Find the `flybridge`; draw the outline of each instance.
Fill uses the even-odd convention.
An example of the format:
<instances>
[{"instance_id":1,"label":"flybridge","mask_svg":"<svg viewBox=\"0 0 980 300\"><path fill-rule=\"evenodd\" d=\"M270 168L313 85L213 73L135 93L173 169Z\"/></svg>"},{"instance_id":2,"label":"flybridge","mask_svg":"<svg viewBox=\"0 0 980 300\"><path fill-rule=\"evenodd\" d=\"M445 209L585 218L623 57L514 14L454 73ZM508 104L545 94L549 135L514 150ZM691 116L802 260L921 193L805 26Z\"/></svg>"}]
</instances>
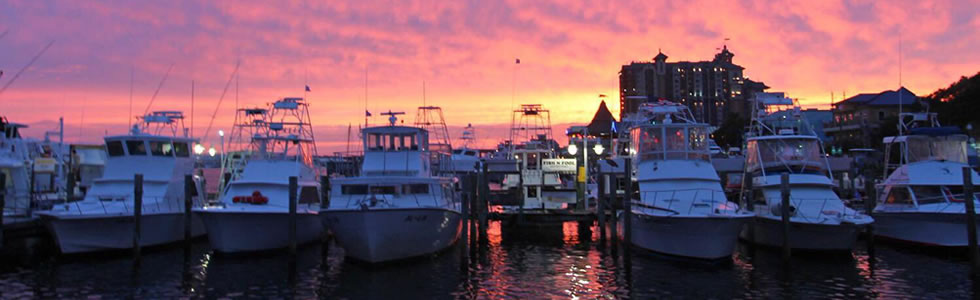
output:
<instances>
[{"instance_id":1,"label":"flybridge","mask_svg":"<svg viewBox=\"0 0 980 300\"><path fill-rule=\"evenodd\" d=\"M131 132L133 135L144 134L161 135L162 132L169 131L172 136L176 137L183 133L185 138L187 135L187 130L183 125L184 115L179 111L155 111L137 118L142 120L141 125L143 126L134 125Z\"/></svg>"}]
</instances>

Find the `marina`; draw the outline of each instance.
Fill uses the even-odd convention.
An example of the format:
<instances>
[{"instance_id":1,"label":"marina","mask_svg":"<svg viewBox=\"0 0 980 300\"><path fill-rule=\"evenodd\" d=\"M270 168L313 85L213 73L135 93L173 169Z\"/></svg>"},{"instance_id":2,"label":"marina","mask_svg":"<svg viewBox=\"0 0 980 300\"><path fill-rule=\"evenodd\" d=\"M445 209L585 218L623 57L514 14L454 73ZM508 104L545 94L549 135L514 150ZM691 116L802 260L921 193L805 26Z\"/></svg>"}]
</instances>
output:
<instances>
[{"instance_id":1,"label":"marina","mask_svg":"<svg viewBox=\"0 0 980 300\"><path fill-rule=\"evenodd\" d=\"M276 4L241 2L132 3L0 2L0 287L0 299L980 299L980 187L980 77L976 62L980 17L960 0L940 2L808 3L691 1L682 3L487 2L295 2Z\"/></svg>"}]
</instances>

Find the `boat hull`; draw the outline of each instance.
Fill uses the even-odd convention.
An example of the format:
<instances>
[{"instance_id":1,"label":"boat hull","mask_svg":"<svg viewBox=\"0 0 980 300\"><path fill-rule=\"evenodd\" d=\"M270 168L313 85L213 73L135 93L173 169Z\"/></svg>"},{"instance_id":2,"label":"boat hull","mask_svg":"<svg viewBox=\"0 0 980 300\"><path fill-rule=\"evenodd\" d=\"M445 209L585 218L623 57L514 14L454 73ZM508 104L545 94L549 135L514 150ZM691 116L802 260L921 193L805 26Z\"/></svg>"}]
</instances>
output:
<instances>
[{"instance_id":1,"label":"boat hull","mask_svg":"<svg viewBox=\"0 0 980 300\"><path fill-rule=\"evenodd\" d=\"M968 237L965 214L935 213L876 213L872 216L875 218L874 234L885 238L934 246L953 247L964 247L968 245Z\"/></svg>"},{"instance_id":2,"label":"boat hull","mask_svg":"<svg viewBox=\"0 0 980 300\"><path fill-rule=\"evenodd\" d=\"M219 252L229 253L270 250L289 247L289 214L285 212L234 212L202 211L197 213L202 220L209 234L208 239L212 248ZM306 244L317 240L323 235L323 226L317 214L313 213L298 213L296 217L296 244Z\"/></svg>"},{"instance_id":3,"label":"boat hull","mask_svg":"<svg viewBox=\"0 0 980 300\"><path fill-rule=\"evenodd\" d=\"M40 216L59 247L62 253L71 254L126 249L131 249L133 245L134 220L132 216L105 216L93 215L67 217L47 215ZM164 214L151 214L142 216L140 231L140 246L144 247L161 245L184 240L184 213L166 213ZM200 219L195 215L192 219L191 232L193 237L198 237L205 233L204 227Z\"/></svg>"},{"instance_id":4,"label":"boat hull","mask_svg":"<svg viewBox=\"0 0 980 300\"><path fill-rule=\"evenodd\" d=\"M452 210L433 208L417 208L413 209L342 210L321 211L320 214L327 229L331 231L339 245L344 248L348 257L371 263L377 263L414 257L434 253L452 245L459 237L461 225L461 213Z\"/></svg>"},{"instance_id":5,"label":"boat hull","mask_svg":"<svg viewBox=\"0 0 980 300\"><path fill-rule=\"evenodd\" d=\"M632 227L632 244L638 247L660 253L676 256L710 260L730 257L733 254L740 230L745 223L751 220L751 216L735 217L675 217L657 216L634 213Z\"/></svg>"},{"instance_id":6,"label":"boat hull","mask_svg":"<svg viewBox=\"0 0 980 300\"><path fill-rule=\"evenodd\" d=\"M846 223L830 225L826 224L791 222L789 235L790 239L790 247L793 249L827 251L843 251L853 249L859 232L865 226ZM783 224L778 220L756 217L753 223L745 226L741 236L748 241L765 246L782 247L783 243Z\"/></svg>"}]
</instances>

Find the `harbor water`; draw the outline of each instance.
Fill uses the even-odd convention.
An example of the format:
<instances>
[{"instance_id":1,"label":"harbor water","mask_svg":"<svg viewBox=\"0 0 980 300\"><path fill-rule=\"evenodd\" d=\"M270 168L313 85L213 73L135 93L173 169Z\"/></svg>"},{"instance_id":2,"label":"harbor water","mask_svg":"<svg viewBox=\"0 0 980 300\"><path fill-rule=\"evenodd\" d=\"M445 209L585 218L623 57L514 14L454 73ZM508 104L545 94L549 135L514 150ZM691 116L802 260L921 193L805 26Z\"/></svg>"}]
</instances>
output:
<instances>
[{"instance_id":1,"label":"harbor water","mask_svg":"<svg viewBox=\"0 0 980 300\"><path fill-rule=\"evenodd\" d=\"M15 255L4 255L0 270L0 295L4 298L305 298L354 299L424 299L517 298L521 299L608 298L691 298L695 299L766 298L833 298L852 299L875 298L972 298L976 296L964 253L955 251L925 251L912 246L877 244L871 252L863 242L854 252L834 254L795 253L788 265L782 261L780 250L740 244L732 260L712 262L686 260L600 242L596 231L571 222L556 226L518 229L501 228L500 222L492 222L485 241L462 242L436 255L382 265L369 265L345 259L343 249L331 243L302 246L294 258L282 251L236 255L225 255L212 251L203 239L187 248L180 245L147 249L137 264L128 252L78 256L58 255L48 240L25 241L8 247L24 247Z\"/></svg>"}]
</instances>

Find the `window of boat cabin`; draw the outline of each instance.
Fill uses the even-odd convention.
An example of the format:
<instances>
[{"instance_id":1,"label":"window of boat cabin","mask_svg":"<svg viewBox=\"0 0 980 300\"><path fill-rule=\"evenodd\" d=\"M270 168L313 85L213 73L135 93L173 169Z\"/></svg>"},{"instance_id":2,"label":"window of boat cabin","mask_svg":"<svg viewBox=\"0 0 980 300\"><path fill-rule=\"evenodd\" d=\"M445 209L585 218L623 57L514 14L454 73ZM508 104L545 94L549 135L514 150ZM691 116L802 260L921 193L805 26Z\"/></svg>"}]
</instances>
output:
<instances>
[{"instance_id":1,"label":"window of boat cabin","mask_svg":"<svg viewBox=\"0 0 980 300\"><path fill-rule=\"evenodd\" d=\"M963 202L964 200L963 186L959 185L953 186L943 186L942 189L943 193L952 201L957 202ZM975 191L974 196L974 200L980 200L980 191L973 190Z\"/></svg>"},{"instance_id":2,"label":"window of boat cabin","mask_svg":"<svg viewBox=\"0 0 980 300\"><path fill-rule=\"evenodd\" d=\"M370 186L370 193L373 194L397 194L397 186Z\"/></svg>"},{"instance_id":3,"label":"window of boat cabin","mask_svg":"<svg viewBox=\"0 0 980 300\"><path fill-rule=\"evenodd\" d=\"M938 203L945 203L946 199L940 186L929 186L921 185L919 186L912 186L912 191L915 197L915 199L918 205Z\"/></svg>"},{"instance_id":4,"label":"window of boat cabin","mask_svg":"<svg viewBox=\"0 0 980 300\"><path fill-rule=\"evenodd\" d=\"M172 145L174 145L174 151L177 157L189 157L189 147L187 143L181 142L176 142Z\"/></svg>"},{"instance_id":5,"label":"window of boat cabin","mask_svg":"<svg viewBox=\"0 0 980 300\"><path fill-rule=\"evenodd\" d=\"M368 150L371 151L410 151L419 150L419 147L415 133L403 133L399 134L389 133L385 134L377 133L372 133L367 136Z\"/></svg>"},{"instance_id":6,"label":"window of boat cabin","mask_svg":"<svg viewBox=\"0 0 980 300\"><path fill-rule=\"evenodd\" d=\"M538 168L538 158L539 154L535 152L529 152L527 153L526 154L526 169L529 170L537 170Z\"/></svg>"},{"instance_id":7,"label":"window of boat cabin","mask_svg":"<svg viewBox=\"0 0 980 300\"><path fill-rule=\"evenodd\" d=\"M173 156L174 152L173 146L170 142L166 141L149 141L151 155L156 156Z\"/></svg>"},{"instance_id":8,"label":"window of boat cabin","mask_svg":"<svg viewBox=\"0 0 980 300\"><path fill-rule=\"evenodd\" d=\"M429 185L427 184L409 184L403 186L403 191L405 191L405 194L429 194Z\"/></svg>"},{"instance_id":9,"label":"window of boat cabin","mask_svg":"<svg viewBox=\"0 0 980 300\"><path fill-rule=\"evenodd\" d=\"M129 155L147 155L146 149L145 142L141 140L131 140L126 142L127 148Z\"/></svg>"},{"instance_id":10,"label":"window of boat cabin","mask_svg":"<svg viewBox=\"0 0 980 300\"><path fill-rule=\"evenodd\" d=\"M341 185L341 190L342 194L347 195L361 195L368 194L368 186L366 185Z\"/></svg>"},{"instance_id":11,"label":"window of boat cabin","mask_svg":"<svg viewBox=\"0 0 980 300\"><path fill-rule=\"evenodd\" d=\"M299 202L297 203L304 204L314 204L319 203L319 200L317 188L314 186L305 186L301 187L299 195Z\"/></svg>"},{"instance_id":12,"label":"window of boat cabin","mask_svg":"<svg viewBox=\"0 0 980 300\"><path fill-rule=\"evenodd\" d=\"M901 186L896 186L891 189L887 198L886 199L886 203L890 204L911 205L913 204L910 196L907 187Z\"/></svg>"},{"instance_id":13,"label":"window of boat cabin","mask_svg":"<svg viewBox=\"0 0 980 300\"><path fill-rule=\"evenodd\" d=\"M106 144L107 154L112 157L119 156L124 156L125 154L124 149L122 143L122 141L108 141Z\"/></svg>"}]
</instances>

